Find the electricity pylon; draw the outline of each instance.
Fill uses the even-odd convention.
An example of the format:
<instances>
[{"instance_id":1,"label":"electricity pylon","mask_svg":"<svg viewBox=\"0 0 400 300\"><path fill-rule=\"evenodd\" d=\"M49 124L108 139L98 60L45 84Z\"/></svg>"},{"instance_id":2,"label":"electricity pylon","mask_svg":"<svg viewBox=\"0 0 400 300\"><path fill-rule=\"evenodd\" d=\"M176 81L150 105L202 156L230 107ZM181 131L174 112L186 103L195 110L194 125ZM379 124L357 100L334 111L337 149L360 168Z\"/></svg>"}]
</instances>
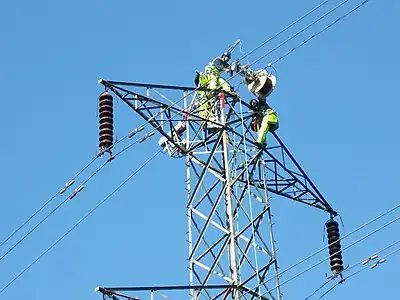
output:
<instances>
[{"instance_id":1,"label":"electricity pylon","mask_svg":"<svg viewBox=\"0 0 400 300\"><path fill-rule=\"evenodd\" d=\"M186 188L187 192L189 285L173 287L169 289L188 288L192 299L206 298L211 299L242 298L281 299L279 280L279 272L274 235L269 193L327 212L332 216L338 215L327 202L275 132L268 134L266 147L260 148L255 142L255 132L251 129L253 112L249 104L238 96L224 93L215 93L215 118L204 118L199 109L199 95L195 88L189 87L160 85L100 80L108 92L117 96L152 126L161 136L158 145L171 157L182 159L186 166ZM118 288L98 288L104 297L120 295L118 291L138 291L136 287L122 289ZM154 291L157 287L148 287L149 291Z\"/></svg>"}]
</instances>

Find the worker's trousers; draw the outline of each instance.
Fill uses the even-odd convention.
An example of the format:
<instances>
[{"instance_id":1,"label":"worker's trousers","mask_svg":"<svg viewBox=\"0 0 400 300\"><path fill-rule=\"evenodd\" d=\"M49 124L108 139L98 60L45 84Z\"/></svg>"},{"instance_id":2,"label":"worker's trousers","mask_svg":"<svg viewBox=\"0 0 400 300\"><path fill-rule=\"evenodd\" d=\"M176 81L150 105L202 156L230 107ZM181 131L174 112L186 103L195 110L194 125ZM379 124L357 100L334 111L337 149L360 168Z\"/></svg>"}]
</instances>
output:
<instances>
[{"instance_id":1,"label":"worker's trousers","mask_svg":"<svg viewBox=\"0 0 400 300\"><path fill-rule=\"evenodd\" d=\"M266 138L268 131L274 132L278 127L278 117L276 112L269 108L268 108L262 120L261 125L258 131L258 134L257 143L264 145L266 144Z\"/></svg>"}]
</instances>

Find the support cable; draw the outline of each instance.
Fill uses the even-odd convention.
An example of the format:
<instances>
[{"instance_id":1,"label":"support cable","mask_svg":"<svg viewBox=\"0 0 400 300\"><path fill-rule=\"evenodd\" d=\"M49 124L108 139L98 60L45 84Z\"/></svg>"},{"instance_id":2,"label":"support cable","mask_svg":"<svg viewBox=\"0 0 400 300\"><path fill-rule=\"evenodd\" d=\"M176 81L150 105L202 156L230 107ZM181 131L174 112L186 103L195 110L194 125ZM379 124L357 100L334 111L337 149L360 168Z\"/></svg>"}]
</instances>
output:
<instances>
[{"instance_id":1,"label":"support cable","mask_svg":"<svg viewBox=\"0 0 400 300\"><path fill-rule=\"evenodd\" d=\"M131 179L139 172L150 162L162 151L158 150L155 154L152 155L149 159L133 172L123 181L110 193L100 202L95 206L84 216L69 229L52 244L34 260L25 268L19 273L7 284L0 290L0 294L2 293L21 276L37 262L53 248L76 228L85 220L96 210L103 204L119 190Z\"/></svg>"}]
</instances>

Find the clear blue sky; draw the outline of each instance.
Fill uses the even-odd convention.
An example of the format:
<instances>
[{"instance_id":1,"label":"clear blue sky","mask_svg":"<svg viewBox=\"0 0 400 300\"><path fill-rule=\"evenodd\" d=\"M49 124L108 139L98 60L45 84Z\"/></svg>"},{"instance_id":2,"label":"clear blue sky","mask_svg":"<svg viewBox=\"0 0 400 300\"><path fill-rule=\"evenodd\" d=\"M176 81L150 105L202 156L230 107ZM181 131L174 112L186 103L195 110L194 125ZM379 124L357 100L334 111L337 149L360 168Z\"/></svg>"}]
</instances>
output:
<instances>
[{"instance_id":1,"label":"clear blue sky","mask_svg":"<svg viewBox=\"0 0 400 300\"><path fill-rule=\"evenodd\" d=\"M102 90L98 78L118 80L190 85L196 71L240 37L245 51L253 48L315 5L315 1L210 1L56 1L5 1L0 3L0 80L2 103L2 141L0 150L1 180L1 214L0 239L6 236L54 193L95 155L98 143L97 96ZM366 6L289 56L276 66L279 75L277 89L270 98L280 117L279 134L330 202L344 219L344 234L398 203L399 135L398 73L400 46L398 39L400 2L394 0L388 1L371 0ZM184 162L160 156L138 176L4 292L0 299L101 299L93 290L97 286L171 284L188 283L184 175ZM155 139L133 148L93 179L79 196L65 205L14 251L0 262L0 287L5 284L93 206L158 147ZM283 269L324 245L322 238L327 214L287 202L276 204L275 216L280 265ZM325 299L369 299L394 298L397 294L400 256L394 256L376 270L363 273L328 295ZM352 264L398 239L398 223L344 253L345 264ZM323 282L329 266L324 264L282 287L286 299L302 299ZM141 122L126 106L119 102L116 109L117 136L122 137ZM255 66L261 67L334 19L330 17ZM352 0L334 15L339 16L360 1ZM351 242L390 219L386 219L351 238ZM279 40L249 56L254 61ZM49 208L55 207L63 198L56 198ZM0 252L4 253L13 243L8 243ZM325 10L339 2L332 0ZM100 160L86 175L99 166ZM311 265L310 261L296 271ZM313 261L326 257L326 252Z\"/></svg>"}]
</instances>

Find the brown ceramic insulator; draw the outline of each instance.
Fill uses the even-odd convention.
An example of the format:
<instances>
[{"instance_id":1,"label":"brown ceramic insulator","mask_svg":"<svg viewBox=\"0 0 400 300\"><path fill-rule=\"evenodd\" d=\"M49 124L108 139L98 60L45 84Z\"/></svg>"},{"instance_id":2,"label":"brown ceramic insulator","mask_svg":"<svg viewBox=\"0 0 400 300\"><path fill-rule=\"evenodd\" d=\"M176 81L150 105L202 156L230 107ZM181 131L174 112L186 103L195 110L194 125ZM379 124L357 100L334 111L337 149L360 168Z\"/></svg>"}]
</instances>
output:
<instances>
[{"instance_id":1,"label":"brown ceramic insulator","mask_svg":"<svg viewBox=\"0 0 400 300\"><path fill-rule=\"evenodd\" d=\"M335 274L341 273L344 270L342 256L340 240L339 225L335 220L331 219L326 224L328 239L330 259L331 271Z\"/></svg>"},{"instance_id":2,"label":"brown ceramic insulator","mask_svg":"<svg viewBox=\"0 0 400 300\"><path fill-rule=\"evenodd\" d=\"M103 149L111 147L113 144L113 134L114 128L113 123L113 98L109 93L105 92L99 96L99 147Z\"/></svg>"}]
</instances>

